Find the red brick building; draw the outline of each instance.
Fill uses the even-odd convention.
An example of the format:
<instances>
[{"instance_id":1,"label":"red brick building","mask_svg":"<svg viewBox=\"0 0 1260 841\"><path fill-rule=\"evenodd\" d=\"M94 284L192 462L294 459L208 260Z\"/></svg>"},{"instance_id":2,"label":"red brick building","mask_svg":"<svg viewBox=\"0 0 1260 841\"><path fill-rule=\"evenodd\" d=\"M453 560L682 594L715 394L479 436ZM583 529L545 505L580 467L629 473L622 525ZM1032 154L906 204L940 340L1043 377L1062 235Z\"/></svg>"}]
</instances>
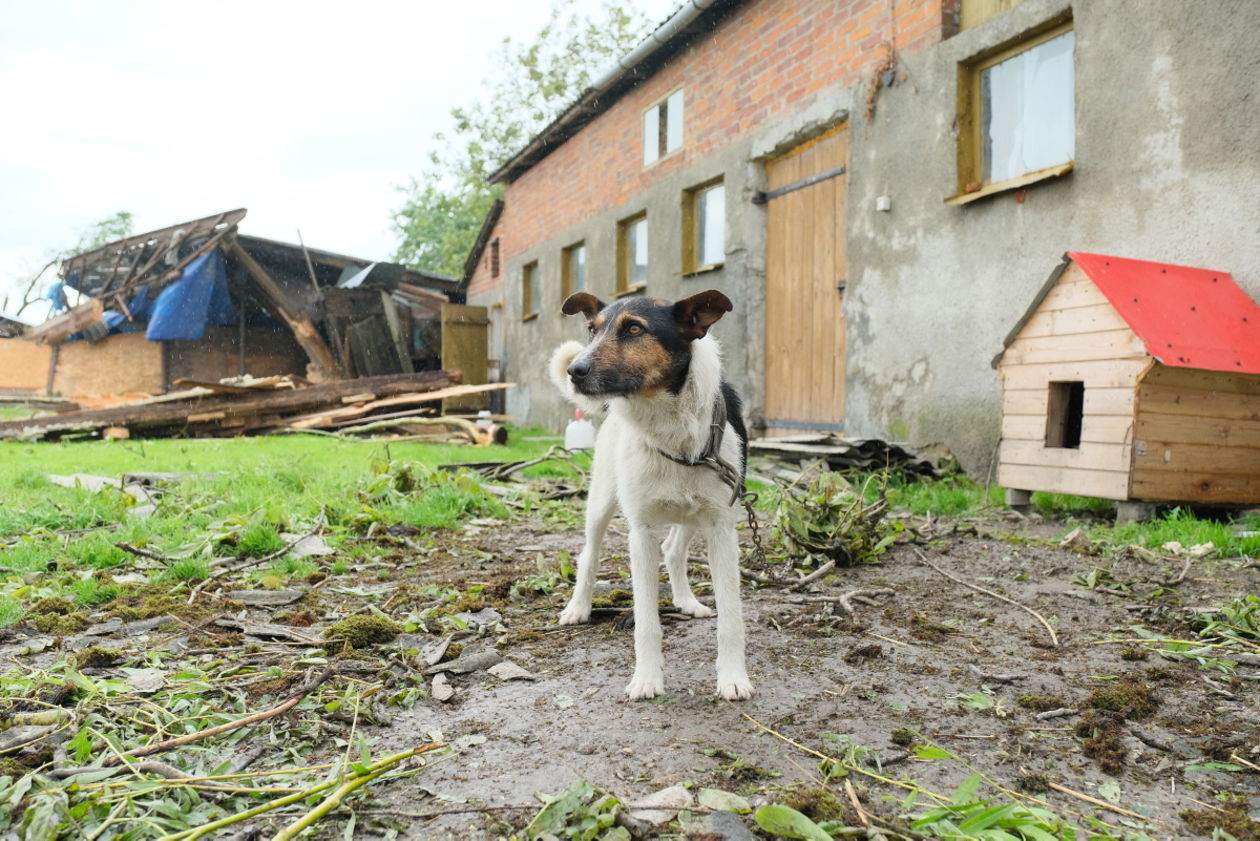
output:
<instances>
[{"instance_id":1,"label":"red brick building","mask_svg":"<svg viewBox=\"0 0 1260 841\"><path fill-rule=\"evenodd\" d=\"M585 334L579 319L559 315L563 297L581 287L605 300L638 293L674 299L713 287L728 293L737 308L713 329L724 348L728 376L745 397L753 428L775 432L821 429L918 443L945 441L972 470L986 470L998 432L998 384L988 362L1050 261L1072 248L1189 263L1222 263L1179 229L1206 229L1252 267L1227 264L1244 288L1260 288L1260 246L1247 231L1258 216L1236 185L1260 175L1255 146L1215 150L1189 126L1228 118L1240 139L1260 136L1256 118L1232 116L1229 76L1244 77L1259 48L1237 36L1240 16L1260 25L1260 7L1243 4L1232 14L1185 18L1171 4L1118 0L692 0L495 173L507 190L468 263L468 303L492 306L491 357L500 361L500 375L517 383L506 408L524 422L558 426L569 413L547 382L543 360L556 343ZM1226 174L1211 202L1193 200L1194 170L1210 161ZM1207 76L1195 68L1208 44L1224 66ZM1182 150L1178 160L1164 160L1169 144ZM1177 206L1155 198L1171 188Z\"/></svg>"}]
</instances>

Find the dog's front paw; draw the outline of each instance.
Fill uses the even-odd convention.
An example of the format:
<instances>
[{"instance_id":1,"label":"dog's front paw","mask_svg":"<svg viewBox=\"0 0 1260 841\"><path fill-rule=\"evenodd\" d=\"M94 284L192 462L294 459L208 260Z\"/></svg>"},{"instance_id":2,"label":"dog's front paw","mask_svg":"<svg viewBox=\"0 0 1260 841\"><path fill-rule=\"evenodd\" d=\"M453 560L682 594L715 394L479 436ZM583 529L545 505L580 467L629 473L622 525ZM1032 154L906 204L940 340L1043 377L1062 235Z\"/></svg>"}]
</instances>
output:
<instances>
[{"instance_id":1,"label":"dog's front paw","mask_svg":"<svg viewBox=\"0 0 1260 841\"><path fill-rule=\"evenodd\" d=\"M733 701L740 700L746 700L752 697L753 689L747 675L732 679L719 678L717 688L718 694L724 699Z\"/></svg>"},{"instance_id":2,"label":"dog's front paw","mask_svg":"<svg viewBox=\"0 0 1260 841\"><path fill-rule=\"evenodd\" d=\"M640 676L637 672L625 689L627 696L631 700L651 699L663 693L663 676L659 674L649 677Z\"/></svg>"},{"instance_id":3,"label":"dog's front paw","mask_svg":"<svg viewBox=\"0 0 1260 841\"><path fill-rule=\"evenodd\" d=\"M675 600L674 605L678 610L687 615L697 618L707 618L715 615L715 611L693 597L688 600Z\"/></svg>"},{"instance_id":4,"label":"dog's front paw","mask_svg":"<svg viewBox=\"0 0 1260 841\"><path fill-rule=\"evenodd\" d=\"M591 606L587 605L583 606L570 603L559 616L558 621L558 625L571 625L584 624L589 622L591 615Z\"/></svg>"}]
</instances>

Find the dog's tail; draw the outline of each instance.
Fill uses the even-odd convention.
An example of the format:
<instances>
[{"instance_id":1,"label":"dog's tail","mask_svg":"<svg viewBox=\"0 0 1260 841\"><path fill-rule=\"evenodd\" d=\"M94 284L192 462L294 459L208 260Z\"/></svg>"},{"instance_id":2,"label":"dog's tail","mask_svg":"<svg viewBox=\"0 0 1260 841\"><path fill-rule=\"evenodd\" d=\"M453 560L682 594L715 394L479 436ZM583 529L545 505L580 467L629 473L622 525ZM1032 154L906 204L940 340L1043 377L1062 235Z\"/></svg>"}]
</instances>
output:
<instances>
[{"instance_id":1,"label":"dog's tail","mask_svg":"<svg viewBox=\"0 0 1260 841\"><path fill-rule=\"evenodd\" d=\"M585 350L585 346L576 341L566 341L553 352L550 360L549 371L552 382L568 401L581 408L588 414L601 415L605 410L605 404L601 401L582 395L576 391L569 377L567 370L574 360Z\"/></svg>"}]
</instances>

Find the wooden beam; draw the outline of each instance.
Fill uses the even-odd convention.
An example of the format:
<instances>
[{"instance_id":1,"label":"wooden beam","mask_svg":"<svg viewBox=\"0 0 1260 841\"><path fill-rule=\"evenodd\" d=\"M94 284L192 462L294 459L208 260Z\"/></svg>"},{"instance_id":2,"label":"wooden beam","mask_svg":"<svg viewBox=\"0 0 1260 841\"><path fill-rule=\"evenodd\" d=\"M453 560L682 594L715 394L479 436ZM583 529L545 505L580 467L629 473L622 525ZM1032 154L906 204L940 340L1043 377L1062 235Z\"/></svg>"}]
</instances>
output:
<instances>
[{"instance_id":1,"label":"wooden beam","mask_svg":"<svg viewBox=\"0 0 1260 841\"><path fill-rule=\"evenodd\" d=\"M103 315L104 307L100 299L91 298L65 312L27 330L21 338L46 344L59 342L87 327L100 321Z\"/></svg>"},{"instance_id":2,"label":"wooden beam","mask_svg":"<svg viewBox=\"0 0 1260 841\"><path fill-rule=\"evenodd\" d=\"M381 303L386 321L399 359L402 371L406 373L414 371L413 365L396 307L389 291L382 289L380 293Z\"/></svg>"},{"instance_id":3,"label":"wooden beam","mask_svg":"<svg viewBox=\"0 0 1260 841\"><path fill-rule=\"evenodd\" d=\"M335 357L308 317L302 312L293 307L284 292L258 263L240 245L236 239L232 238L228 247L231 255L238 260L276 307L278 312L291 329L296 339L313 363L328 377L338 378L343 376Z\"/></svg>"}]
</instances>

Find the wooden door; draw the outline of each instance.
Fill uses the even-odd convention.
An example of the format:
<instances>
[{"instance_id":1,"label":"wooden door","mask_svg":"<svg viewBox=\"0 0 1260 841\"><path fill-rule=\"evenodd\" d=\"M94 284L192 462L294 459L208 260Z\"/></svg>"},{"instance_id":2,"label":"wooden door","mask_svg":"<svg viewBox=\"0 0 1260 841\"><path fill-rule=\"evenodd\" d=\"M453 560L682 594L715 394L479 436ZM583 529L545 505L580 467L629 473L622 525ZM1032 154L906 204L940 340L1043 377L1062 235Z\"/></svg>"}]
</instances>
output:
<instances>
[{"instance_id":1,"label":"wooden door","mask_svg":"<svg viewBox=\"0 0 1260 841\"><path fill-rule=\"evenodd\" d=\"M812 430L838 432L843 429L844 401L845 333L842 307L847 265L845 231L847 192L847 133L843 125L768 162L766 199L768 216L765 323L765 423L767 436L798 434Z\"/></svg>"},{"instance_id":2,"label":"wooden door","mask_svg":"<svg viewBox=\"0 0 1260 841\"><path fill-rule=\"evenodd\" d=\"M446 304L441 307L441 357L443 370L460 370L463 374L463 384L485 384L488 380L488 311L486 307ZM446 399L443 404L443 411L447 413L485 409L489 404L489 395L484 393Z\"/></svg>"}]
</instances>

